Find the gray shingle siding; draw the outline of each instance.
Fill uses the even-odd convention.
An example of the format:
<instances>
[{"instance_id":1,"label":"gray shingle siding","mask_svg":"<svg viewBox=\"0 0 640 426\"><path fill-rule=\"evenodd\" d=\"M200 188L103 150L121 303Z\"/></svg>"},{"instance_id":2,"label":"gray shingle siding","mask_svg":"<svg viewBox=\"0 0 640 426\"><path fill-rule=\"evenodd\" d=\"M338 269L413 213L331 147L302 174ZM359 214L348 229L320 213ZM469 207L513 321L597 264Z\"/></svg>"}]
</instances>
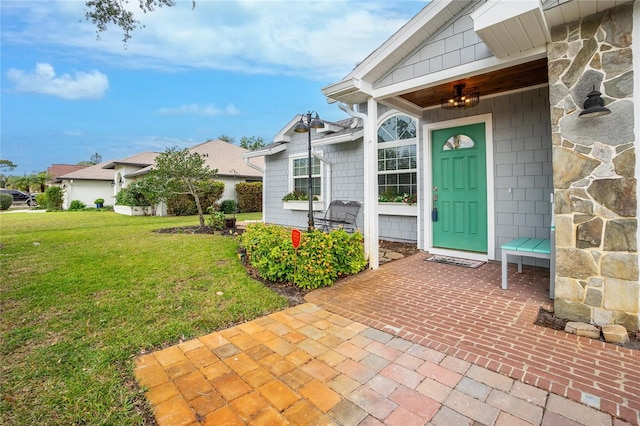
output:
<instances>
[{"instance_id":1,"label":"gray shingle siding","mask_svg":"<svg viewBox=\"0 0 640 426\"><path fill-rule=\"evenodd\" d=\"M392 71L379 81L373 84L375 89L411 79L476 61L492 56L490 51L473 30L473 21L469 15L485 1L479 1L469 6L454 18L437 33L395 67Z\"/></svg>"},{"instance_id":2,"label":"gray shingle siding","mask_svg":"<svg viewBox=\"0 0 640 426\"><path fill-rule=\"evenodd\" d=\"M321 218L330 200L343 200L363 202L364 162L363 145L361 140L326 146L316 149L331 165L323 164L323 211L316 211L315 216ZM307 134L294 134L285 151L266 157L266 170L264 204L264 222L301 228L307 228L307 210L285 210L283 206L282 197L289 192L289 159L291 155L307 154ZM362 208L356 222L361 229L364 223ZM331 188L327 186L330 182Z\"/></svg>"},{"instance_id":3,"label":"gray shingle siding","mask_svg":"<svg viewBox=\"0 0 640 426\"><path fill-rule=\"evenodd\" d=\"M379 237L385 240L416 243L418 234L417 225L417 218L408 216L397 216L379 215Z\"/></svg>"},{"instance_id":4,"label":"gray shingle siding","mask_svg":"<svg viewBox=\"0 0 640 426\"><path fill-rule=\"evenodd\" d=\"M500 246L513 238L522 237L549 238L550 233L551 213L550 195L553 191L551 153L552 146L549 114L548 87L543 87L512 94L484 99L473 109L457 111L447 111L440 109L433 109L425 111L422 124L430 123L488 113L492 113L493 123L494 180L495 212L495 234L496 258L500 259L501 253ZM536 260L538 266L548 266L548 260Z\"/></svg>"}]
</instances>

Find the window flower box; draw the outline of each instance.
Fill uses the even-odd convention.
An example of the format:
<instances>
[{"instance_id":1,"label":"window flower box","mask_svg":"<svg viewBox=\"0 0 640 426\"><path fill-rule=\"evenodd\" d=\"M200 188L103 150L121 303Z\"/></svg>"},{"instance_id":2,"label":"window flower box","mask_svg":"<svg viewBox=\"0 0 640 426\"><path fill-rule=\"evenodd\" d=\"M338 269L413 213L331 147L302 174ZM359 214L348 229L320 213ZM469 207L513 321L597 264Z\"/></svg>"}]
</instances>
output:
<instances>
[{"instance_id":1,"label":"window flower box","mask_svg":"<svg viewBox=\"0 0 640 426\"><path fill-rule=\"evenodd\" d=\"M291 210L308 211L309 204L308 200L291 200L287 201L283 201L283 209L287 210ZM324 210L322 201L313 201L313 207L312 207L314 211L322 211Z\"/></svg>"},{"instance_id":2,"label":"window flower box","mask_svg":"<svg viewBox=\"0 0 640 426\"><path fill-rule=\"evenodd\" d=\"M418 216L418 209L416 204L409 204L402 202L378 202L378 215L405 216Z\"/></svg>"}]
</instances>

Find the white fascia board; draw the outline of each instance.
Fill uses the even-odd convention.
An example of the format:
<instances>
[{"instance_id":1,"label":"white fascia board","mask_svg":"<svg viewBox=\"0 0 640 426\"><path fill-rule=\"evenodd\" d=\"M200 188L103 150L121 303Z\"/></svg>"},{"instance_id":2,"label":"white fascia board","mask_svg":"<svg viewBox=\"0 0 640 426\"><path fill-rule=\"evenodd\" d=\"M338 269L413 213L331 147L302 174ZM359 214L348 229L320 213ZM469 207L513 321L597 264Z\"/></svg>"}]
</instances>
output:
<instances>
[{"instance_id":1,"label":"white fascia board","mask_svg":"<svg viewBox=\"0 0 640 426\"><path fill-rule=\"evenodd\" d=\"M481 30L506 21L537 9L541 10L541 5L539 0L520 0L516 1L510 0L493 0L486 3L470 15L474 23L474 31Z\"/></svg>"},{"instance_id":2,"label":"white fascia board","mask_svg":"<svg viewBox=\"0 0 640 426\"><path fill-rule=\"evenodd\" d=\"M496 57L502 57L546 45L551 39L543 11L539 0L522 0L518 1L504 0L495 0L486 3L471 15L474 22L474 30Z\"/></svg>"},{"instance_id":3,"label":"white fascia board","mask_svg":"<svg viewBox=\"0 0 640 426\"><path fill-rule=\"evenodd\" d=\"M270 148L251 151L244 154L241 157L245 159L271 155L287 150L287 144L281 144Z\"/></svg>"},{"instance_id":4,"label":"white fascia board","mask_svg":"<svg viewBox=\"0 0 640 426\"><path fill-rule=\"evenodd\" d=\"M380 88L374 90L373 98L381 100L395 96L408 93L442 84L471 76L517 65L546 57L547 53L545 46L503 58L491 57L434 73L422 76ZM479 87L480 92L483 90Z\"/></svg>"},{"instance_id":5,"label":"white fascia board","mask_svg":"<svg viewBox=\"0 0 640 426\"><path fill-rule=\"evenodd\" d=\"M342 143L349 142L356 140L363 137L363 131L362 129L352 133L346 134L338 136L325 138L313 141L311 142L312 147L318 147L336 144Z\"/></svg>"},{"instance_id":6,"label":"white fascia board","mask_svg":"<svg viewBox=\"0 0 640 426\"><path fill-rule=\"evenodd\" d=\"M344 80L351 78L361 78L366 75L388 57L398 50L403 43L420 31L423 26L436 17L451 4L455 0L441 0L437 1L432 1L428 4L415 16L360 63L346 76Z\"/></svg>"},{"instance_id":7,"label":"white fascia board","mask_svg":"<svg viewBox=\"0 0 640 426\"><path fill-rule=\"evenodd\" d=\"M315 129L317 133L337 132L343 130L344 130L344 128L327 122L324 122L325 126L322 128Z\"/></svg>"},{"instance_id":8,"label":"white fascia board","mask_svg":"<svg viewBox=\"0 0 640 426\"><path fill-rule=\"evenodd\" d=\"M370 96L373 89L372 84L363 80L352 78L345 79L337 83L327 86L321 89L326 98L330 101L340 100L346 97L354 96L356 94L361 94L357 97L361 97L363 101Z\"/></svg>"},{"instance_id":9,"label":"white fascia board","mask_svg":"<svg viewBox=\"0 0 640 426\"><path fill-rule=\"evenodd\" d=\"M298 113L294 118L283 127L279 132L279 133L274 136L273 141L274 143L279 142L290 142L290 133L295 126L300 120L303 117Z\"/></svg>"}]
</instances>

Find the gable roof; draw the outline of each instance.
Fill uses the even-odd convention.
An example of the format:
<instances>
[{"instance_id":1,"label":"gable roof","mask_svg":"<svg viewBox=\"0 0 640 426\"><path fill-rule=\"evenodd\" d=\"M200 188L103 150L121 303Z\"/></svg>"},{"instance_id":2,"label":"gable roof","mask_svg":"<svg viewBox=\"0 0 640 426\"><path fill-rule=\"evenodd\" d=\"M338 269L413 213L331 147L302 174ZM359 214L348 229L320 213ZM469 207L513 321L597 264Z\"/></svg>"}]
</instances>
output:
<instances>
[{"instance_id":1,"label":"gable roof","mask_svg":"<svg viewBox=\"0 0 640 426\"><path fill-rule=\"evenodd\" d=\"M114 177L114 173L113 170L103 168L110 162L106 161L98 164L80 169L66 174L60 177L61 181L63 179L69 180L71 179L82 180L94 180L113 181Z\"/></svg>"},{"instance_id":2,"label":"gable roof","mask_svg":"<svg viewBox=\"0 0 640 426\"><path fill-rule=\"evenodd\" d=\"M325 125L325 129L318 129L312 135L312 146L321 146L357 140L363 136L363 128L355 118L347 118L336 122L332 122L325 120L321 120ZM294 133L294 127L301 120L301 115L296 115L274 138L274 142L260 149L246 152L242 157L246 159L255 159L255 165L263 169L264 161L261 157L268 156L281 152L287 149L287 145L290 141L290 135Z\"/></svg>"},{"instance_id":3,"label":"gable roof","mask_svg":"<svg viewBox=\"0 0 640 426\"><path fill-rule=\"evenodd\" d=\"M356 104L365 101L371 93L373 83L381 79L406 57L415 50L426 40L437 33L444 25L475 0L441 0L430 2L415 16L361 62L348 74L341 81L328 86L322 89L323 93L332 100L339 97L344 101L351 104Z\"/></svg>"},{"instance_id":4,"label":"gable roof","mask_svg":"<svg viewBox=\"0 0 640 426\"><path fill-rule=\"evenodd\" d=\"M80 165L58 164L54 164L47 168L47 173L51 178L52 182L60 182L60 177L69 173L89 167L90 166L84 165Z\"/></svg>"},{"instance_id":5,"label":"gable roof","mask_svg":"<svg viewBox=\"0 0 640 426\"><path fill-rule=\"evenodd\" d=\"M107 169L114 169L116 165L131 165L135 166L146 167L154 164L156 157L160 154L157 152L143 152L123 159L110 161L105 163L104 168Z\"/></svg>"},{"instance_id":6,"label":"gable roof","mask_svg":"<svg viewBox=\"0 0 640 426\"><path fill-rule=\"evenodd\" d=\"M231 176L255 178L261 178L262 174L245 163L243 159L243 154L250 151L241 147L237 146L221 140L212 140L194 146L189 148L189 152L205 155L205 163L209 168L218 170L217 176ZM130 173L127 173L125 177L131 177L144 175L150 172L154 167L156 158L159 153L154 153L153 161L141 169ZM261 168L264 166L264 160L258 160L255 165ZM113 164L133 164L124 160L119 160ZM132 156L127 160L131 161Z\"/></svg>"},{"instance_id":7,"label":"gable roof","mask_svg":"<svg viewBox=\"0 0 640 426\"><path fill-rule=\"evenodd\" d=\"M243 155L251 151L246 149L221 140L212 140L195 146L189 149L191 153L207 154L206 163L211 169L218 169L218 176L233 176L262 178L262 174L245 163L243 159ZM264 160L257 160L254 163L257 167L264 168Z\"/></svg>"},{"instance_id":8,"label":"gable roof","mask_svg":"<svg viewBox=\"0 0 640 426\"><path fill-rule=\"evenodd\" d=\"M481 96L488 96L523 88L548 84L548 76L546 44L550 29L632 0L521 0L516 2L507 0L443 0L431 2L341 80L322 89L329 102L343 102L347 104L358 104L370 98L419 117L425 108L438 107L441 99L451 95L454 84L463 84L471 88L481 88ZM447 46L450 30L454 31L451 43ZM458 22L461 31L455 33Z\"/></svg>"}]
</instances>

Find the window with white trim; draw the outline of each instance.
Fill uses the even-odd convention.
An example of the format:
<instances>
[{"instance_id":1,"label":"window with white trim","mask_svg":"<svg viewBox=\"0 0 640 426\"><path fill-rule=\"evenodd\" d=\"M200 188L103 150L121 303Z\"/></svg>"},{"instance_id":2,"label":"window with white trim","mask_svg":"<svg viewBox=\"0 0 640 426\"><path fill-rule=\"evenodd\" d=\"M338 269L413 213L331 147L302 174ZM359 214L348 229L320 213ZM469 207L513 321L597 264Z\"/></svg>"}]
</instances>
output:
<instances>
[{"instance_id":1,"label":"window with white trim","mask_svg":"<svg viewBox=\"0 0 640 426\"><path fill-rule=\"evenodd\" d=\"M400 201L404 195L417 196L417 121L405 115L397 115L386 120L378 129L378 193L380 201Z\"/></svg>"},{"instance_id":2,"label":"window with white trim","mask_svg":"<svg viewBox=\"0 0 640 426\"><path fill-rule=\"evenodd\" d=\"M303 156L294 156L290 157L290 185L291 191L308 194L308 155ZM322 169L320 160L312 156L312 195L321 199L322 197Z\"/></svg>"}]
</instances>

